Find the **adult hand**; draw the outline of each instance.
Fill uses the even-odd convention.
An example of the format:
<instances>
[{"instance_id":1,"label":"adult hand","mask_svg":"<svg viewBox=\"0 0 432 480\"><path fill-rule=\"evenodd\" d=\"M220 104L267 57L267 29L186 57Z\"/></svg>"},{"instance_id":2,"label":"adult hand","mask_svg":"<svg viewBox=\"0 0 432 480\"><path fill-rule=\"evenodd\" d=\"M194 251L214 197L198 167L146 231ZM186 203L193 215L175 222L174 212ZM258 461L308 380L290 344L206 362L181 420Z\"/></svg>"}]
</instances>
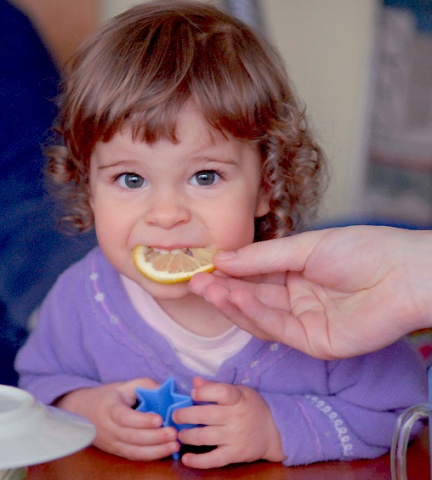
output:
<instances>
[{"instance_id":1,"label":"adult hand","mask_svg":"<svg viewBox=\"0 0 432 480\"><path fill-rule=\"evenodd\" d=\"M388 227L354 226L307 232L289 237L249 245L236 252L225 252L215 255L214 262L218 270L227 276L217 274L198 274L190 282L190 291L202 296L216 307L235 324L261 338L277 340L311 355L326 359L347 357L370 352L388 345L410 331L432 325L432 233L428 231L413 231Z\"/></svg>"}]
</instances>

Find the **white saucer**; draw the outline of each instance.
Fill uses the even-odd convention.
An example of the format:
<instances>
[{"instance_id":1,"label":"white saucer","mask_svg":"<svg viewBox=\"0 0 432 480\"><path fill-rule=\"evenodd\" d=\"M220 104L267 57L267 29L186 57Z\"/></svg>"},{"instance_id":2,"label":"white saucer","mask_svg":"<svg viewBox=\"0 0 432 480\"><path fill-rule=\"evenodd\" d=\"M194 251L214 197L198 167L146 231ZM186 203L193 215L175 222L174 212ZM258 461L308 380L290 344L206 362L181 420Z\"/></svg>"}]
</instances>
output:
<instances>
[{"instance_id":1,"label":"white saucer","mask_svg":"<svg viewBox=\"0 0 432 480\"><path fill-rule=\"evenodd\" d=\"M53 407L48 407L36 401L33 396L23 390L13 387L0 385L0 470L4 470L41 463L71 454L84 448L92 442L96 434L96 429L90 422L83 418Z\"/></svg>"}]
</instances>

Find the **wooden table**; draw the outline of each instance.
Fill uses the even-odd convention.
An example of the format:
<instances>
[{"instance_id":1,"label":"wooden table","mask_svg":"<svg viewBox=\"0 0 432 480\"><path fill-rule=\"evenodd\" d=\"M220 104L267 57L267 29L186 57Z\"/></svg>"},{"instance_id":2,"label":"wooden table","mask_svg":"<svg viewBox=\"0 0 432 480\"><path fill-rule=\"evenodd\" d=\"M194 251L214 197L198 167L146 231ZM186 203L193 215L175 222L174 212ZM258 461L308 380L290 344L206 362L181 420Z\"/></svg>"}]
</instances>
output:
<instances>
[{"instance_id":1,"label":"wooden table","mask_svg":"<svg viewBox=\"0 0 432 480\"><path fill-rule=\"evenodd\" d=\"M179 462L171 460L164 460L149 462L133 462L103 452L92 446L82 451L64 458L50 462L30 467L29 471L28 480L144 480L212 479L217 480L240 479L257 480L257 479L286 480L391 480L389 454L373 460L359 460L348 462L327 462L298 467L286 467L276 463L258 462L251 464L235 465L213 470L198 470L185 467ZM409 447L408 462L408 469L409 479L416 480L430 480L429 448L428 431L426 431Z\"/></svg>"}]
</instances>

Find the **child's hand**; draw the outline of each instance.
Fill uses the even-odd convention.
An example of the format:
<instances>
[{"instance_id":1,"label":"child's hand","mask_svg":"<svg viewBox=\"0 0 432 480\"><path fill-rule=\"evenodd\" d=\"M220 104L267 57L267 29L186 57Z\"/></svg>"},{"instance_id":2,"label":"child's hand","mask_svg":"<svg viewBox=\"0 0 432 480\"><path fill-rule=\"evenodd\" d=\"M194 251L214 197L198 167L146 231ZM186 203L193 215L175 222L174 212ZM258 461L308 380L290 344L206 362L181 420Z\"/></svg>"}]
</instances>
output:
<instances>
[{"instance_id":1,"label":"child's hand","mask_svg":"<svg viewBox=\"0 0 432 480\"><path fill-rule=\"evenodd\" d=\"M160 385L150 379L138 379L132 381L115 383L93 388L80 389L72 392L61 398L55 405L59 407L85 417L95 424L97 431L94 445L107 452L133 460L154 460L166 457L178 451L180 446L177 440L177 430L171 427L161 428L163 420L158 414L137 412L132 408L136 400L135 389L139 387L146 388L156 388Z\"/></svg>"},{"instance_id":2,"label":"child's hand","mask_svg":"<svg viewBox=\"0 0 432 480\"><path fill-rule=\"evenodd\" d=\"M197 446L217 446L217 448L208 453L195 454L187 453L183 455L182 460L185 465L196 468L210 468L219 467L232 463L249 462L261 459L272 461L281 461L285 458L282 448L279 431L275 425L268 406L262 397L252 388L219 383L207 382L197 377L194 382L192 397L196 402L213 402L213 404L199 405L177 410L173 413L173 418L176 423L200 424L205 426L191 429L184 429L180 431L179 438L182 443Z\"/></svg>"}]
</instances>

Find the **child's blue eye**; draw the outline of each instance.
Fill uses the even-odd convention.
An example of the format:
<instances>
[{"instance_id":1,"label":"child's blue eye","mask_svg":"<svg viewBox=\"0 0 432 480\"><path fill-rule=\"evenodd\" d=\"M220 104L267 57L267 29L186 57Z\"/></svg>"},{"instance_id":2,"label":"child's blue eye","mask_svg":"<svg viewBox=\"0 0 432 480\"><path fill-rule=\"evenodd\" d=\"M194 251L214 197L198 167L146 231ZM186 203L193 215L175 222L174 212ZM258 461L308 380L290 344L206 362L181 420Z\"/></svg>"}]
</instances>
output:
<instances>
[{"instance_id":1,"label":"child's blue eye","mask_svg":"<svg viewBox=\"0 0 432 480\"><path fill-rule=\"evenodd\" d=\"M133 173L125 173L121 175L117 179L121 187L129 189L137 189L142 187L146 185L146 180L141 176L137 174Z\"/></svg>"},{"instance_id":2,"label":"child's blue eye","mask_svg":"<svg viewBox=\"0 0 432 480\"><path fill-rule=\"evenodd\" d=\"M196 173L192 176L191 180L191 184L194 185L204 186L208 186L212 185L220 180L221 176L221 175L216 172L212 170L204 170Z\"/></svg>"}]
</instances>

